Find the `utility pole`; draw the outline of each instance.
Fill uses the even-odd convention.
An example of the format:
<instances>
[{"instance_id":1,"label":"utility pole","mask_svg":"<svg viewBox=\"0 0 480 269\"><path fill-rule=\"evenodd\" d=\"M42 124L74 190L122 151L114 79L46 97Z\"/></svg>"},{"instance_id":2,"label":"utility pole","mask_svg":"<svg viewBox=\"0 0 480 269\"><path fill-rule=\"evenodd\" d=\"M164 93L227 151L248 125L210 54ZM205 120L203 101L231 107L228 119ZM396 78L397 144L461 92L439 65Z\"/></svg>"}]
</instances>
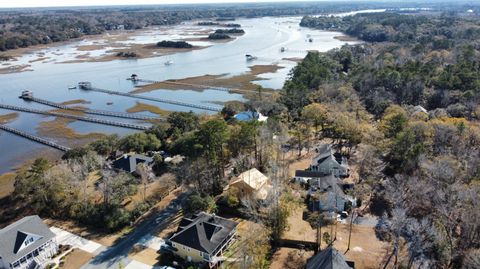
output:
<instances>
[{"instance_id":1,"label":"utility pole","mask_svg":"<svg viewBox=\"0 0 480 269\"><path fill-rule=\"evenodd\" d=\"M348 243L347 249L345 253L346 253L350 250L351 236L353 221L355 210L354 208L352 211L352 214L350 222L349 234Z\"/></svg>"}]
</instances>

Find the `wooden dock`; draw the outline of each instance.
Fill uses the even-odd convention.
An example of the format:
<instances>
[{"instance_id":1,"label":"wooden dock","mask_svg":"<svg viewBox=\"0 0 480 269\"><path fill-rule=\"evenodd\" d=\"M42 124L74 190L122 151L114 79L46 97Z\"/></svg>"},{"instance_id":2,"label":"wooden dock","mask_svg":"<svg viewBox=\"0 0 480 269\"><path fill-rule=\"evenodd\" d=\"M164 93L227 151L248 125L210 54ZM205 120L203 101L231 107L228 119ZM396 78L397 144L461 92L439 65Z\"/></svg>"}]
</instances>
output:
<instances>
[{"instance_id":1,"label":"wooden dock","mask_svg":"<svg viewBox=\"0 0 480 269\"><path fill-rule=\"evenodd\" d=\"M97 88L90 86L83 85L79 85L80 88L87 91L93 91L105 93L109 94L122 96L139 99L147 100L151 101L171 104L181 106L194 108L211 111L217 112L221 111L223 107L217 107L201 105L188 103L172 100L160 98L151 97L140 95L129 93L122 92L103 89Z\"/></svg>"},{"instance_id":2,"label":"wooden dock","mask_svg":"<svg viewBox=\"0 0 480 269\"><path fill-rule=\"evenodd\" d=\"M56 143L52 141L41 138L25 132L12 128L2 124L0 124L0 129L25 138L35 142L43 144L51 147L65 152L69 150L70 150L70 148Z\"/></svg>"},{"instance_id":3,"label":"wooden dock","mask_svg":"<svg viewBox=\"0 0 480 269\"><path fill-rule=\"evenodd\" d=\"M107 120L90 117L79 116L65 113L46 111L28 108L10 105L0 104L0 108L4 109L17 111L44 115L56 117L60 117L73 119L81 121L96 123L106 125L121 127L125 128L141 130L146 130L150 127L145 126L128 123Z\"/></svg>"},{"instance_id":4,"label":"wooden dock","mask_svg":"<svg viewBox=\"0 0 480 269\"><path fill-rule=\"evenodd\" d=\"M247 94L245 93L254 94L258 94L267 95L271 96L274 93L270 92L264 92L266 91L261 92L254 90L249 90L234 88L223 87L213 86L198 84L194 84L188 83L178 82L174 80L159 81L144 79L135 78L137 79L128 78L127 80L131 80L135 82L140 82L152 84L159 83L171 84L172 85L189 87L194 88L199 88L207 90L212 90L225 92L234 93Z\"/></svg>"},{"instance_id":5,"label":"wooden dock","mask_svg":"<svg viewBox=\"0 0 480 269\"><path fill-rule=\"evenodd\" d=\"M138 115L130 113L115 112L111 111L99 110L87 109L77 108L71 107L57 103L42 99L31 96L19 96L26 101L30 101L65 110L68 110L82 112L88 114L98 115L105 116L121 118L129 119L142 120L162 120L162 118L157 117L153 117L142 115Z\"/></svg>"}]
</instances>

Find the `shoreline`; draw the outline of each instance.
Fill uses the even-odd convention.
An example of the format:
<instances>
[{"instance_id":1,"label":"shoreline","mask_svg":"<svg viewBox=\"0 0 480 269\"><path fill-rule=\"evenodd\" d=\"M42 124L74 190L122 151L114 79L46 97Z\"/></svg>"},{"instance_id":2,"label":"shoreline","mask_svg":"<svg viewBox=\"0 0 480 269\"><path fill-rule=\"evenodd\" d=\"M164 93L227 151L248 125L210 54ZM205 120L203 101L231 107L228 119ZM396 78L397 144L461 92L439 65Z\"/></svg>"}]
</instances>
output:
<instances>
[{"instance_id":1,"label":"shoreline","mask_svg":"<svg viewBox=\"0 0 480 269\"><path fill-rule=\"evenodd\" d=\"M252 92L260 86L252 82L266 79L259 77L259 75L267 73L274 73L280 69L285 68L278 65L254 65L249 67L249 71L236 75L230 76L230 74L207 75L183 78L184 79L169 80L138 86L130 93L144 93L159 90L190 90L202 92L209 89L203 86L194 86L197 85L202 85L214 87L224 87L244 90L247 92L235 91L233 89L232 93L240 94L248 98L248 94L256 94ZM274 89L263 88L263 92L274 92Z\"/></svg>"}]
</instances>

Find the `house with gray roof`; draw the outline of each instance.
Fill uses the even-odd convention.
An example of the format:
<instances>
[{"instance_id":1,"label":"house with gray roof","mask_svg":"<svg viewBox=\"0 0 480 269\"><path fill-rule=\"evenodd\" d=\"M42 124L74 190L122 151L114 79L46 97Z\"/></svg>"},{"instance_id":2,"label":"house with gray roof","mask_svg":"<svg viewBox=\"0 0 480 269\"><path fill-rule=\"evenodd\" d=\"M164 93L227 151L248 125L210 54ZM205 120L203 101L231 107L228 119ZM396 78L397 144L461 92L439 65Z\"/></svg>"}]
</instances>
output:
<instances>
[{"instance_id":1,"label":"house with gray roof","mask_svg":"<svg viewBox=\"0 0 480 269\"><path fill-rule=\"evenodd\" d=\"M312 161L311 166L310 164L309 170L325 175L332 174L337 177L348 177L350 172L348 166L347 159L339 154L334 154L331 145L327 144L323 144L318 148L316 149L317 155Z\"/></svg>"},{"instance_id":2,"label":"house with gray roof","mask_svg":"<svg viewBox=\"0 0 480 269\"><path fill-rule=\"evenodd\" d=\"M200 212L191 218L183 218L176 233L170 237L169 241L173 249L174 254L190 262L201 263L207 263L211 269L223 260L223 253L230 245L236 232L236 228L239 223L212 214L208 214L204 212Z\"/></svg>"},{"instance_id":3,"label":"house with gray roof","mask_svg":"<svg viewBox=\"0 0 480 269\"><path fill-rule=\"evenodd\" d=\"M0 269L10 269L15 268L19 269L34 268L44 268L49 262L51 257L57 253L58 247L54 239L55 235L43 221L36 215L26 217L0 230Z\"/></svg>"},{"instance_id":4,"label":"house with gray roof","mask_svg":"<svg viewBox=\"0 0 480 269\"><path fill-rule=\"evenodd\" d=\"M337 250L331 246L330 246L309 259L307 261L306 269L354 269L355 267L353 262L346 261L344 256Z\"/></svg>"},{"instance_id":5,"label":"house with gray roof","mask_svg":"<svg viewBox=\"0 0 480 269\"><path fill-rule=\"evenodd\" d=\"M138 164L145 163L146 165L150 165L153 164L153 158L151 157L146 156L138 154L132 154L130 155L126 154L114 161L112 165L115 170L124 171L128 173L132 173L136 172Z\"/></svg>"}]
</instances>

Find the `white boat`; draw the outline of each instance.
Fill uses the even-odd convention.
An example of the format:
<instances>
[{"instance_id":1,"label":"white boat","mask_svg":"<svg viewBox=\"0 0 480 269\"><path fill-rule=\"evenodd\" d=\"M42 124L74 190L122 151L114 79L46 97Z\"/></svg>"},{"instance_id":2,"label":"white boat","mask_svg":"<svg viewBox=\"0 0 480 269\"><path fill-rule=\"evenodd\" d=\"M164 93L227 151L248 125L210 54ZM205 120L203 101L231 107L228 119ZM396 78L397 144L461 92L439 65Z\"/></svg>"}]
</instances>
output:
<instances>
[{"instance_id":1,"label":"white boat","mask_svg":"<svg viewBox=\"0 0 480 269\"><path fill-rule=\"evenodd\" d=\"M258 58L254 56L249 54L246 54L246 60L249 61L255 60Z\"/></svg>"},{"instance_id":2,"label":"white boat","mask_svg":"<svg viewBox=\"0 0 480 269\"><path fill-rule=\"evenodd\" d=\"M75 86L69 86L68 89L71 90L78 88Z\"/></svg>"},{"instance_id":3,"label":"white boat","mask_svg":"<svg viewBox=\"0 0 480 269\"><path fill-rule=\"evenodd\" d=\"M173 61L171 60L169 60L164 63L167 67L168 66L173 64Z\"/></svg>"}]
</instances>

